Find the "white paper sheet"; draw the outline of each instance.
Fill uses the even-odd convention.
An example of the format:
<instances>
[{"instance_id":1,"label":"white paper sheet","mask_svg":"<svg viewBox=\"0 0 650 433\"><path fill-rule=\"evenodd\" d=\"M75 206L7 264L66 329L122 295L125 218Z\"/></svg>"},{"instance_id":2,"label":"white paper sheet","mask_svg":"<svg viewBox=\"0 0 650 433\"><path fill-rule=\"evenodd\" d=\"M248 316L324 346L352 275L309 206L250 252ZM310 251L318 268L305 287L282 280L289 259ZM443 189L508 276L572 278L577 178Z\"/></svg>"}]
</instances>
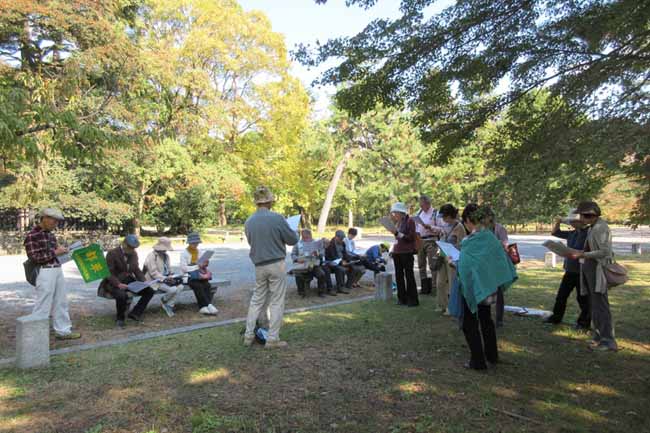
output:
<instances>
[{"instance_id":1,"label":"white paper sheet","mask_svg":"<svg viewBox=\"0 0 650 433\"><path fill-rule=\"evenodd\" d=\"M383 226L389 231L393 233L397 230L392 220L389 216L385 216L379 219L379 223Z\"/></svg>"},{"instance_id":2,"label":"white paper sheet","mask_svg":"<svg viewBox=\"0 0 650 433\"><path fill-rule=\"evenodd\" d=\"M436 241L437 244L442 252L454 262L458 262L460 255L460 251L452 244L447 242L441 241Z\"/></svg>"},{"instance_id":3,"label":"white paper sheet","mask_svg":"<svg viewBox=\"0 0 650 433\"><path fill-rule=\"evenodd\" d=\"M151 281L142 282L138 281L132 282L128 284L128 290L136 294L157 282L157 280L149 280Z\"/></svg>"},{"instance_id":4,"label":"white paper sheet","mask_svg":"<svg viewBox=\"0 0 650 433\"><path fill-rule=\"evenodd\" d=\"M72 260L72 254L74 250L79 249L83 247L83 243L80 241L76 241L68 247L69 252L65 254L58 257L59 263L62 265Z\"/></svg>"},{"instance_id":5,"label":"white paper sheet","mask_svg":"<svg viewBox=\"0 0 650 433\"><path fill-rule=\"evenodd\" d=\"M578 253L579 251L568 247L561 242L557 241L550 240L546 240L542 245L554 253L562 257L567 257L569 254Z\"/></svg>"},{"instance_id":6,"label":"white paper sheet","mask_svg":"<svg viewBox=\"0 0 650 433\"><path fill-rule=\"evenodd\" d=\"M546 317L552 315L552 312L545 310L530 308L514 306L510 306L506 305L503 310L513 313L517 315L525 316Z\"/></svg>"},{"instance_id":7,"label":"white paper sheet","mask_svg":"<svg viewBox=\"0 0 650 433\"><path fill-rule=\"evenodd\" d=\"M197 262L197 265L202 263L209 262L210 259L214 253L214 251L212 250L207 250L203 252L201 256Z\"/></svg>"},{"instance_id":8,"label":"white paper sheet","mask_svg":"<svg viewBox=\"0 0 650 433\"><path fill-rule=\"evenodd\" d=\"M294 231L298 231L299 226L301 219L301 215L299 214L297 215L291 216L287 218L287 222L290 228Z\"/></svg>"}]
</instances>

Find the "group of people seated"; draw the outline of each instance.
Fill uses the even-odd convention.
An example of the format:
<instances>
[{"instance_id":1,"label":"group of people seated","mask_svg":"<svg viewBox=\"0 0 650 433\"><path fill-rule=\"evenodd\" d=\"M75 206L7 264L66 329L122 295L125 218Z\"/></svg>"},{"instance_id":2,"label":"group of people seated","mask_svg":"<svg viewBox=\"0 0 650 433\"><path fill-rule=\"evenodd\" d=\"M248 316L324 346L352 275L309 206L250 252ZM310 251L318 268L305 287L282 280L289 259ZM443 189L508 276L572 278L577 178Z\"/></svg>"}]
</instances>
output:
<instances>
[{"instance_id":1,"label":"group of people seated","mask_svg":"<svg viewBox=\"0 0 650 433\"><path fill-rule=\"evenodd\" d=\"M140 242L137 236L132 234L126 236L119 246L108 251L106 259L110 275L102 280L98 289L98 296L115 299L117 312L116 323L118 327L124 327L126 318L141 323L144 311L156 292L164 292L161 301L162 308L169 317L173 317L176 301L186 283L194 293L200 314L209 315L217 315L218 309L212 304L213 288L210 282L212 275L208 268L208 261L199 262L202 253L198 248L201 240L199 233L190 233L187 238L187 247L181 252L180 263L180 274L175 275L171 270L169 251L173 250L171 240L165 237L160 238L146 258L141 270L137 253ZM148 286L137 291L128 286L135 282L153 282ZM140 297L137 303L127 314L134 292Z\"/></svg>"},{"instance_id":2,"label":"group of people seated","mask_svg":"<svg viewBox=\"0 0 650 433\"><path fill-rule=\"evenodd\" d=\"M359 254L356 248L355 239L358 234L357 228L350 228L347 235L341 230L336 231L335 236L330 240L326 239L314 240L310 229L301 230L301 240L292 248L291 256L293 267L290 272L294 275L299 295L304 297L312 279L317 279L318 297L323 297L327 295L334 296L338 294L349 294L352 289L359 287L359 282L367 269L376 273L385 271L385 261L382 255L390 250L388 244L384 243L370 247L364 254ZM331 274L335 275L335 284L332 283Z\"/></svg>"}]
</instances>

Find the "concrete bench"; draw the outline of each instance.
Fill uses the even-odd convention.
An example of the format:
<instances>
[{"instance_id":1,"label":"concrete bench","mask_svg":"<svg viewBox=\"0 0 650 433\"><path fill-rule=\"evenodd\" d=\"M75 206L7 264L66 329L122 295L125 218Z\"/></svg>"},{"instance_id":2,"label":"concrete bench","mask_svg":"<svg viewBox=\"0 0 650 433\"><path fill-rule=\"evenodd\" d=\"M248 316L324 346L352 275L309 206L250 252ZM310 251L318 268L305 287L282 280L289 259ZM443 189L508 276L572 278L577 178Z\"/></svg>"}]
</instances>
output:
<instances>
[{"instance_id":1,"label":"concrete bench","mask_svg":"<svg viewBox=\"0 0 650 433\"><path fill-rule=\"evenodd\" d=\"M211 289L214 295L219 287L227 287L231 285L231 280L214 278L210 281L211 285ZM191 290L189 284L184 284L181 292ZM100 296L106 299L113 299L109 292L105 292L104 296ZM159 290L155 290L154 293L156 295L164 294L165 292ZM138 296L136 294L132 294L132 297Z\"/></svg>"}]
</instances>

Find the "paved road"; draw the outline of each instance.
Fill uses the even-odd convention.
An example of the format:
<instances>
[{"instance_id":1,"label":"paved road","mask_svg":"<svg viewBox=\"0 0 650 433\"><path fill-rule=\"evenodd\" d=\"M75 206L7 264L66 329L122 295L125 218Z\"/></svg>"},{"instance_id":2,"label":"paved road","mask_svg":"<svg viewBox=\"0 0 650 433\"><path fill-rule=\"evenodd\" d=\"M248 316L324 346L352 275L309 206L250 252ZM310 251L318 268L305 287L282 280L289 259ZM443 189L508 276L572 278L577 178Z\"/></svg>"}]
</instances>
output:
<instances>
[{"instance_id":1,"label":"paved road","mask_svg":"<svg viewBox=\"0 0 650 433\"><path fill-rule=\"evenodd\" d=\"M227 298L242 290L252 287L254 283L254 269L248 257L248 246L244 243L227 243L229 244L203 245L203 247L216 249L209 267L216 276L230 280L232 286L219 289L220 296ZM0 311L4 312L17 310L28 311L33 304L33 288L25 282L22 268L23 256L0 256ZM96 297L96 283L85 284L73 262L64 265L64 272L69 292L69 299L72 307L100 313L111 313L114 309L114 301ZM518 243L522 260L543 259L546 249L540 244L551 236L513 235L510 241ZM650 250L650 231L636 232L617 230L614 239L616 252L630 252L632 243L641 243L646 251ZM381 236L369 236L357 242L358 248L366 248L382 241L388 241L392 238ZM181 252L175 251L170 253L173 270L177 270ZM193 302L193 295L190 291L183 293L181 301ZM151 249L142 248L139 252L141 264ZM372 274L366 273L365 279L370 280ZM157 297L151 302L158 303Z\"/></svg>"}]
</instances>

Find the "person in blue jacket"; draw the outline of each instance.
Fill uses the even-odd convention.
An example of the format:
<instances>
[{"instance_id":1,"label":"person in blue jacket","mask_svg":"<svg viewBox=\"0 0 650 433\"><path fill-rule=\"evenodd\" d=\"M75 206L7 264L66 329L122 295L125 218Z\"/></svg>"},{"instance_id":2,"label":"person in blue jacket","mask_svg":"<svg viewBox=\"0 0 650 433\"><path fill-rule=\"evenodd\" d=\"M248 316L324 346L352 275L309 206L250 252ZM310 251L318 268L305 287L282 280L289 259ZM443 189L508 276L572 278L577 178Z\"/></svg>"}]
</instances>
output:
<instances>
[{"instance_id":1,"label":"person in blue jacket","mask_svg":"<svg viewBox=\"0 0 650 433\"><path fill-rule=\"evenodd\" d=\"M366 250L365 254L362 257L361 263L368 269L374 272L375 274L381 272L385 272L386 268L385 267L386 261L381 255L389 251L389 247L387 243L383 243L376 245L372 246Z\"/></svg>"}]
</instances>

